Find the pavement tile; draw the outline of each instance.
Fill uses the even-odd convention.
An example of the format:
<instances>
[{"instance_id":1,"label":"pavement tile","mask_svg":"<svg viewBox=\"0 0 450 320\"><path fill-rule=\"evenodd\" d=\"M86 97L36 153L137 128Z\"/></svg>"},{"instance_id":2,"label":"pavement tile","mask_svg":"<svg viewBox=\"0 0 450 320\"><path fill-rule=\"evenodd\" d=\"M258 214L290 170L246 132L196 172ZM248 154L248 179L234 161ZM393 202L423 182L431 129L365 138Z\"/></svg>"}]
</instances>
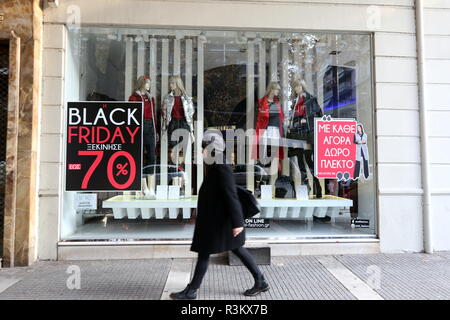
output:
<instances>
[{"instance_id":1,"label":"pavement tile","mask_svg":"<svg viewBox=\"0 0 450 320\"><path fill-rule=\"evenodd\" d=\"M450 261L442 256L437 254L428 254L415 253L411 254L387 254L365 255L347 255L335 256L338 260L362 280L372 286L374 290L387 300L429 300L450 299ZM380 274L379 281L375 278L376 274Z\"/></svg>"}]
</instances>

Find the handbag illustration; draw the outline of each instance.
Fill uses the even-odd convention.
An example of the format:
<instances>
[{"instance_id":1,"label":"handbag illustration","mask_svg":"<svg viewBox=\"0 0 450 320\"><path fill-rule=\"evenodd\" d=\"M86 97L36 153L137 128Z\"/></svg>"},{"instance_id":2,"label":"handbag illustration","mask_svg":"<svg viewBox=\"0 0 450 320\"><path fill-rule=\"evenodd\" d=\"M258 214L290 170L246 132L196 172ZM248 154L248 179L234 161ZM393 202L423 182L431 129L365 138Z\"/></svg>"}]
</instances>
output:
<instances>
[{"instance_id":1,"label":"handbag illustration","mask_svg":"<svg viewBox=\"0 0 450 320\"><path fill-rule=\"evenodd\" d=\"M252 193L252 192L242 187L238 186L237 187L237 193L242 207L244 218L245 219L251 218L252 217L261 212L261 207L260 205Z\"/></svg>"}]
</instances>

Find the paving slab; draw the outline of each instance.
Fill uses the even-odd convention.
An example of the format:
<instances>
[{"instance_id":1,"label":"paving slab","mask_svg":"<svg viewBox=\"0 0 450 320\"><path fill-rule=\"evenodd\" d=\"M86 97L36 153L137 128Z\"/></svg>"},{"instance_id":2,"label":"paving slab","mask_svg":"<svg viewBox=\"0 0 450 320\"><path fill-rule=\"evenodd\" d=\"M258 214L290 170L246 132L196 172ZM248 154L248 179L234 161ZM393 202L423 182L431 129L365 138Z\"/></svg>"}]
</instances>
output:
<instances>
[{"instance_id":1,"label":"paving slab","mask_svg":"<svg viewBox=\"0 0 450 320\"><path fill-rule=\"evenodd\" d=\"M372 286L377 293L387 300L431 300L450 299L450 260L439 254L427 254L415 253L413 254L386 254L364 255L349 255L335 256L339 261L362 280Z\"/></svg>"},{"instance_id":2,"label":"paving slab","mask_svg":"<svg viewBox=\"0 0 450 320\"><path fill-rule=\"evenodd\" d=\"M222 300L226 299L237 300L333 300L352 300L356 299L315 257L309 256L298 256L294 257L273 257L271 266L259 266L264 274L270 286L270 290L255 297L247 297L242 294L245 290L251 288L254 283L252 276L244 266L231 266L227 265L226 261L211 263L203 281L201 288L199 289L198 298L208 300ZM194 269L191 272L193 275Z\"/></svg>"},{"instance_id":3,"label":"paving slab","mask_svg":"<svg viewBox=\"0 0 450 320\"><path fill-rule=\"evenodd\" d=\"M147 260L120 260L98 261L48 262L40 262L32 266L29 272L22 277L18 282L11 286L0 294L0 299L5 300L13 299L40 300L76 300L80 299L87 300L107 300L111 299L154 300L160 299L172 261L171 259L151 259ZM6 269L1 269L0 276L2 275ZM81 275L77 283L77 274Z\"/></svg>"}]
</instances>

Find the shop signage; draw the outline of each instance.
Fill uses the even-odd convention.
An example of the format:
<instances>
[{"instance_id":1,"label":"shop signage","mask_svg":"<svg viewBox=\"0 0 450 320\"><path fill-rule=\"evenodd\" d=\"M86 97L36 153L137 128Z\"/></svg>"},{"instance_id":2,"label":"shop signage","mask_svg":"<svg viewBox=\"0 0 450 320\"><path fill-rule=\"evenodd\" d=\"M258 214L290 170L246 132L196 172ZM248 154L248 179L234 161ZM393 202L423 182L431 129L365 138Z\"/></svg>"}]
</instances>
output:
<instances>
[{"instance_id":1,"label":"shop signage","mask_svg":"<svg viewBox=\"0 0 450 320\"><path fill-rule=\"evenodd\" d=\"M270 220L261 218L248 218L250 219L245 219L244 223L244 227L247 228L270 228Z\"/></svg>"},{"instance_id":2,"label":"shop signage","mask_svg":"<svg viewBox=\"0 0 450 320\"><path fill-rule=\"evenodd\" d=\"M75 209L78 210L97 210L97 194L95 193L77 193L75 197Z\"/></svg>"},{"instance_id":3,"label":"shop signage","mask_svg":"<svg viewBox=\"0 0 450 320\"><path fill-rule=\"evenodd\" d=\"M353 119L332 119L328 116L323 118L315 118L315 159L314 163L315 167L315 176L319 178L339 179L343 176L347 179L353 178L356 159L356 145L354 139L357 127L357 122Z\"/></svg>"},{"instance_id":4,"label":"shop signage","mask_svg":"<svg viewBox=\"0 0 450 320\"><path fill-rule=\"evenodd\" d=\"M142 151L142 102L108 102L69 102L67 109L66 146L66 191L111 191L116 190L125 191L141 191Z\"/></svg>"},{"instance_id":5,"label":"shop signage","mask_svg":"<svg viewBox=\"0 0 450 320\"><path fill-rule=\"evenodd\" d=\"M351 219L351 227L354 228L369 228L370 224L370 220L366 219L360 219L354 218L356 219Z\"/></svg>"}]
</instances>

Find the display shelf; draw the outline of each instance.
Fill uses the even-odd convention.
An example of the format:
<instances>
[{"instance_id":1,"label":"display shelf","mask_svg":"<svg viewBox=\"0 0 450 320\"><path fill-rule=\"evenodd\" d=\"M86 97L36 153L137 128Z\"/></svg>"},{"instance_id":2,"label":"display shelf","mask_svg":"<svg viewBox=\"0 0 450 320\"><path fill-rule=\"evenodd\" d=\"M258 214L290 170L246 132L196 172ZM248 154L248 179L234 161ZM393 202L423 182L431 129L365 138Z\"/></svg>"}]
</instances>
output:
<instances>
[{"instance_id":1,"label":"display shelf","mask_svg":"<svg viewBox=\"0 0 450 320\"><path fill-rule=\"evenodd\" d=\"M353 206L353 201L351 200L330 195L326 195L319 199L311 198L308 200L284 199L258 199L263 211L254 218L283 219L302 219L311 220L314 216L319 217L329 217L334 218L339 216L344 217L350 217L349 208ZM191 209L197 208L197 196L194 196L177 200L149 200L137 198L131 195L119 195L103 201L103 208L111 208L115 219L121 219L125 218L134 219L141 217L144 219L156 218L157 219L177 219L181 213L183 219L191 219Z\"/></svg>"}]
</instances>

